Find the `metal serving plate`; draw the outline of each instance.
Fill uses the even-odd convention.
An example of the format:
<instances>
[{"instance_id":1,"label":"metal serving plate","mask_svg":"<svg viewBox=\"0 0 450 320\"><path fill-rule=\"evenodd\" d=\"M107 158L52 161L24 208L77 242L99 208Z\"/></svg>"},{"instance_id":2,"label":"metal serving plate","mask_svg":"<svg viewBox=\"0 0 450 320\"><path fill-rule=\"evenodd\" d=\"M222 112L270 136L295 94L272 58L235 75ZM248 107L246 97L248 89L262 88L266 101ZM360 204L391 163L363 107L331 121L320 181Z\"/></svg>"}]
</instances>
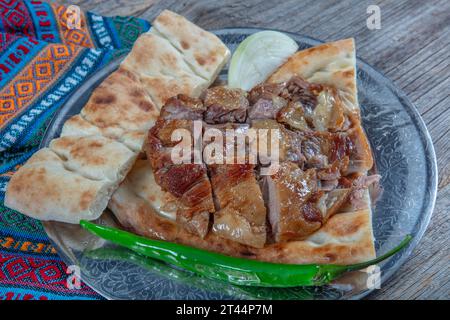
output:
<instances>
[{"instance_id":1,"label":"metal serving plate","mask_svg":"<svg viewBox=\"0 0 450 320\"><path fill-rule=\"evenodd\" d=\"M357 65L358 92L363 118L363 124L373 149L377 170L382 176L383 193L373 210L373 223L376 249L378 256L398 244L406 234L412 234L415 238L409 246L381 265L381 282L385 282L405 261L421 238L429 222L433 210L437 187L437 169L435 153L429 134L418 112L402 92L395 87L391 81L358 58ZM321 287L279 289L239 287L203 278L160 262L137 255L128 250L120 248L89 234L76 225L52 222L45 222L44 227L64 261L69 265L78 265L81 271L82 280L106 298L115 299L253 299L257 298L272 299L360 299L371 292L366 283L367 275L356 274L348 275L333 285ZM79 89L55 115L42 142L42 147L47 146L52 138L58 137L63 124L68 117L79 112L100 82L118 67L120 59L95 74ZM234 28L214 31L232 51L249 35L261 29ZM303 36L288 34L299 43L301 49L316 45L322 42ZM105 212L98 222L116 225L111 213ZM222 80L226 80L226 69L220 75Z\"/></svg>"}]
</instances>

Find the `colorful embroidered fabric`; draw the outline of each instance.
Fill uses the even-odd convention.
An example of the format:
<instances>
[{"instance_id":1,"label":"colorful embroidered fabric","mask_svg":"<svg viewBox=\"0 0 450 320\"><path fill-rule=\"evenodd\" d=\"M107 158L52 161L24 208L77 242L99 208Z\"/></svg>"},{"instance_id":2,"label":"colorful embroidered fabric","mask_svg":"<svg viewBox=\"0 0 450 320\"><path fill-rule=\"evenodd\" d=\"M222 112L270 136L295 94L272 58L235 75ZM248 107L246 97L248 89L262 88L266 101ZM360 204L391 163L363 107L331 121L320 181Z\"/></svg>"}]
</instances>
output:
<instances>
[{"instance_id":1,"label":"colorful embroidered fabric","mask_svg":"<svg viewBox=\"0 0 450 320\"><path fill-rule=\"evenodd\" d=\"M101 297L83 283L79 290L68 289L66 267L49 241L39 221L27 217L3 206L3 202L8 181L14 172L37 150L47 124L55 110L62 106L69 96L94 72L112 60L130 50L137 37L150 28L150 23L140 19L127 17L105 17L73 8L36 1L0 0L0 299L100 299ZM74 14L81 19L76 20Z\"/></svg>"}]
</instances>

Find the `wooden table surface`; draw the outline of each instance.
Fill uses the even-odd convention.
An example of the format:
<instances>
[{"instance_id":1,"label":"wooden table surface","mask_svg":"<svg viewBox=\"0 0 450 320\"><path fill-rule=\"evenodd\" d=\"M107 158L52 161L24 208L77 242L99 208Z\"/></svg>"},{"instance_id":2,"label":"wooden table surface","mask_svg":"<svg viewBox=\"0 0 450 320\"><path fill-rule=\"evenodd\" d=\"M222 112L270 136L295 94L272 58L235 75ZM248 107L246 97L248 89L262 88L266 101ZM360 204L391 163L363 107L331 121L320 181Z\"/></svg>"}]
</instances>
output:
<instances>
[{"instance_id":1,"label":"wooden table surface","mask_svg":"<svg viewBox=\"0 0 450 320\"><path fill-rule=\"evenodd\" d=\"M266 0L201 0L197 1L177 0L70 0L57 2L68 4L76 4L85 9L104 15L132 15L151 21L165 8L178 12L205 29L215 29L227 27L261 27L278 29L297 33L328 41L349 37L356 38L358 56L392 79L396 85L404 91L420 112L431 134L436 151L439 170L439 188L435 210L426 233L410 258L394 276L379 290L370 295L368 299L450 299L450 254L449 245L450 225L449 221L450 203L450 66L450 0L418 0L360 1L282 0L278 1ZM381 30L369 30L366 23L368 16L367 7L372 4L379 5L381 16Z\"/></svg>"}]
</instances>

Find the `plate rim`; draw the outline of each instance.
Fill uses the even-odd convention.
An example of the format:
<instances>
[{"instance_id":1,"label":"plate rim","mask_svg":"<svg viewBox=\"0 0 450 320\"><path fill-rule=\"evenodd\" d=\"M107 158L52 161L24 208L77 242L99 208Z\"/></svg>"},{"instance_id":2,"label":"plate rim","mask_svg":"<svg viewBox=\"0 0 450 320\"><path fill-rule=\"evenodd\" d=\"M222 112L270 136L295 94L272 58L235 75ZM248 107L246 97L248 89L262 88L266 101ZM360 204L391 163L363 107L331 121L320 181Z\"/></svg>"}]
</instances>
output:
<instances>
[{"instance_id":1,"label":"plate rim","mask_svg":"<svg viewBox=\"0 0 450 320\"><path fill-rule=\"evenodd\" d=\"M422 221L419 226L414 226L414 229L418 228L417 232L408 246L396 255L403 254L397 262L395 267L389 269L387 273L381 275L381 284L386 284L392 277L405 263L422 238L429 225L435 206L438 188L438 171L437 160L434 145L429 131L423 119L414 103L412 103L403 90L396 86L394 82L382 72L378 70L357 55L356 56L357 64L361 64L368 69L400 100L403 106L409 106L404 110L409 113L411 118L421 134L421 138L424 149L424 153L429 155L429 161L425 162L429 170L433 175L430 180L430 199L425 210ZM67 105L73 105L77 97L77 92L84 91L92 87L92 82L97 82L118 68L126 53L116 58L100 69L96 71L87 78L84 83L73 92L62 106L53 113L39 145L39 149L47 146L50 141L49 136L55 121L60 113L64 112ZM226 27L224 28L207 30L217 35L224 35L228 33L233 33L247 35L255 32L268 30L282 32L292 37L296 41L300 39L307 40L314 45L317 45L326 42L309 36L284 30L268 28L246 27ZM54 240L49 237L50 241L56 248L61 259L67 264L71 264L73 261L63 249ZM369 289L346 298L355 300L364 298L373 293L374 289ZM83 279L83 282L96 292L106 299L113 299L115 298L92 285L87 281ZM41 221L47 235L50 221Z\"/></svg>"}]
</instances>

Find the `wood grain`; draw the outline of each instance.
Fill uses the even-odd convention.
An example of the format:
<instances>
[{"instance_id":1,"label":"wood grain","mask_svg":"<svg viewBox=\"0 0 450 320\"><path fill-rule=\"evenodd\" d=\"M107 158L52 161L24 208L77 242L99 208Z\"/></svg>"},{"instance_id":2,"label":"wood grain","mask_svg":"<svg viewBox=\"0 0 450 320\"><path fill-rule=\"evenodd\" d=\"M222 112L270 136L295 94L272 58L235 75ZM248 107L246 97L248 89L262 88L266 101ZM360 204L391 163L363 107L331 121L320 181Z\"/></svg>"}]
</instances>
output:
<instances>
[{"instance_id":1,"label":"wood grain","mask_svg":"<svg viewBox=\"0 0 450 320\"><path fill-rule=\"evenodd\" d=\"M391 78L397 86L403 90L421 113L430 131L437 154L439 171L439 190L435 210L430 224L422 240L409 259L387 284L367 298L372 299L450 299L450 253L449 246L450 224L448 216L450 209L450 102L449 94L450 82L450 2L446 0L421 1L417 0L379 1L374 0L368 1L349 0L341 1L294 0L280 1L250 0L225 1L217 0L184 1L174 0L140 0L136 1L118 0L74 0L58 2L77 4L84 9L105 15L134 15L151 21L163 9L167 8L180 13L203 28L212 29L227 27L262 27L291 31L326 41L355 36L358 56ZM366 9L369 4L378 4L381 9L381 30L369 30L366 25L367 14Z\"/></svg>"}]
</instances>

